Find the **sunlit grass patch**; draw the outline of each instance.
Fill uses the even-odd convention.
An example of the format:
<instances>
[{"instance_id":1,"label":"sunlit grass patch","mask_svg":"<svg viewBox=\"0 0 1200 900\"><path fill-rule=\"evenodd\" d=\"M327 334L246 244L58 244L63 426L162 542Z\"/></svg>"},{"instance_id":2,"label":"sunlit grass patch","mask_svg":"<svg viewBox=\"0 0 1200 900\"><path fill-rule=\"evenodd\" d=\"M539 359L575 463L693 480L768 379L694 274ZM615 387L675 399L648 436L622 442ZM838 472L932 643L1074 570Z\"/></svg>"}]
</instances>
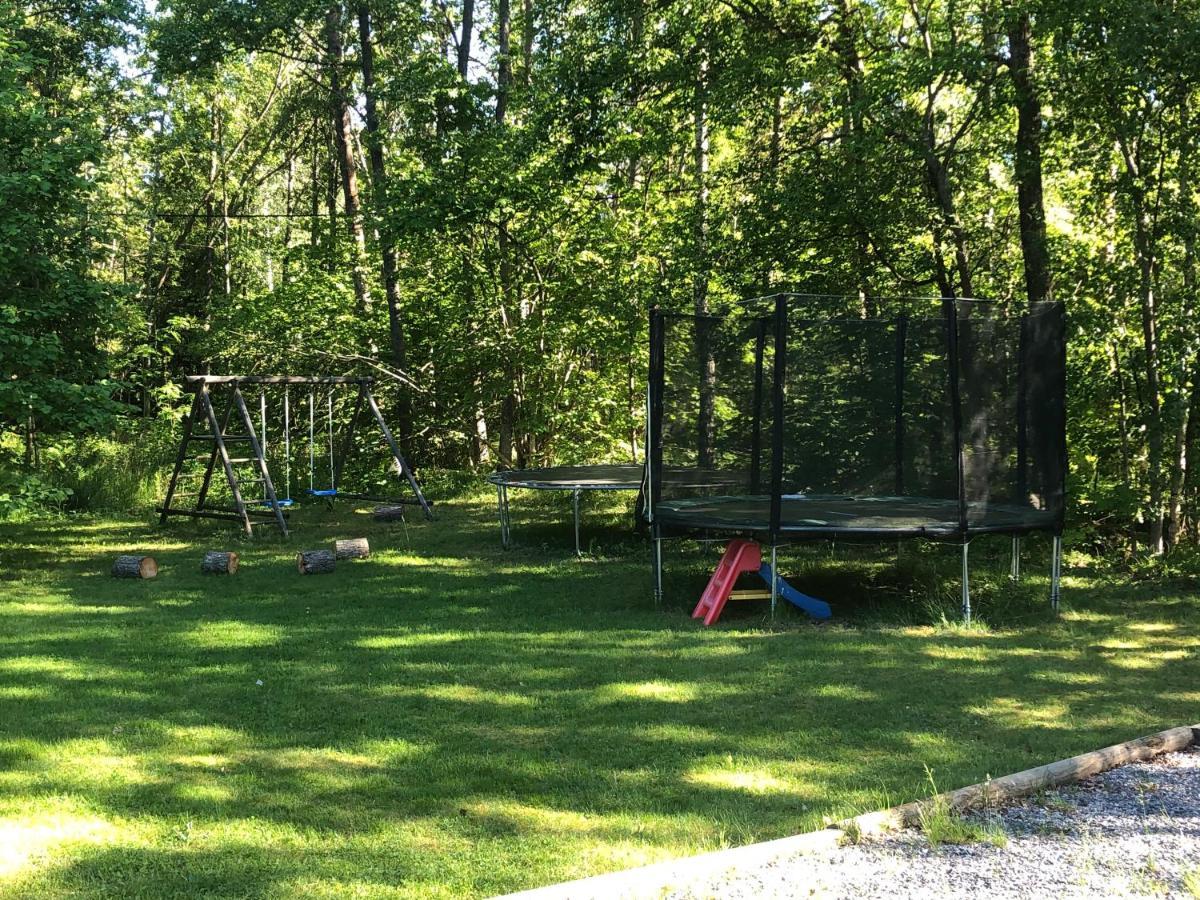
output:
<instances>
[{"instance_id":1,"label":"sunlit grass patch","mask_svg":"<svg viewBox=\"0 0 1200 900\"><path fill-rule=\"evenodd\" d=\"M575 561L569 520L557 506L523 505L516 550L499 549L490 497L439 505L439 522L381 529L350 510L303 510L291 542L267 536L248 542L217 529L181 523L165 533L130 520L78 521L84 531L18 525L0 534L57 562L19 572L0 597L0 821L25 833L0 884L2 897L384 896L413 898L483 896L814 828L834 819L927 795L925 765L953 788L1195 719L1200 604L1180 586L1162 603L1077 574L1068 614L1056 620L1042 607L1043 577L1012 601L999 575L978 592L988 627L965 630L939 618L952 608L958 558L933 546L895 561L895 548L788 548L782 568L800 584L812 574L836 619L817 628L786 606L772 622L765 603L746 602L709 630L688 617L717 554L680 543L668 551L667 602L653 606L644 545L627 533L625 506L606 498L588 513L589 558ZM316 580L295 573L296 546L321 546L349 534L370 536L373 556ZM138 584L108 577L112 553L147 548L159 558L160 577ZM242 568L233 579L204 579L197 570L200 552L227 540L242 552ZM980 568L1000 572L1006 548L973 550Z\"/></svg>"}]
</instances>

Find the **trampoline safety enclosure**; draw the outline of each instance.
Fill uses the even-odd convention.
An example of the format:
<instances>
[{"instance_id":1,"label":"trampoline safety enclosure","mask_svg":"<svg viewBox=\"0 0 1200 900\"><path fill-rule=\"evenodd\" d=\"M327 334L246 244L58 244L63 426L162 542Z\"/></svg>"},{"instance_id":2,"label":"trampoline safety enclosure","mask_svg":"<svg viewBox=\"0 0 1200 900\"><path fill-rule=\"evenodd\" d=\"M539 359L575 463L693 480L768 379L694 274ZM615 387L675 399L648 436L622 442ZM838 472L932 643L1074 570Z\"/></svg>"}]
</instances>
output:
<instances>
[{"instance_id":1,"label":"trampoline safety enclosure","mask_svg":"<svg viewBox=\"0 0 1200 900\"><path fill-rule=\"evenodd\" d=\"M962 614L971 617L967 547L976 534L1010 534L1013 538L1013 576L1019 575L1019 539L1040 531L1052 535L1051 603L1057 610L1067 463L1065 437L1066 323L1061 303L1039 303L1014 312L997 302L951 298L874 302L875 315L830 310L829 298L782 293L749 301L721 314L700 315L651 310L646 515L652 530L656 598L662 594L662 540L685 535L750 535L770 545L773 571L777 546L800 540L921 538L959 543L962 555ZM677 473L690 467L740 473L740 480L717 495L697 496L677 487Z\"/></svg>"}]
</instances>

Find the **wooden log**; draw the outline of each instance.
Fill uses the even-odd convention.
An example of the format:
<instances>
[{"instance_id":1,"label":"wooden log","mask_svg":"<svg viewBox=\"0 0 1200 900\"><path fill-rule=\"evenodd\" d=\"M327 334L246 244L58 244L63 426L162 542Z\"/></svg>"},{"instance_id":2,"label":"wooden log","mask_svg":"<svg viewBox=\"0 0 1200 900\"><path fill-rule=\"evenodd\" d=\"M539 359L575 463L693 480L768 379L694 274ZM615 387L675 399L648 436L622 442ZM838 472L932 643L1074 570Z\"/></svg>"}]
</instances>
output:
<instances>
[{"instance_id":1,"label":"wooden log","mask_svg":"<svg viewBox=\"0 0 1200 900\"><path fill-rule=\"evenodd\" d=\"M303 575L320 574L329 574L333 572L335 567L335 556L333 551L321 549L300 552L297 556L298 571Z\"/></svg>"},{"instance_id":2,"label":"wooden log","mask_svg":"<svg viewBox=\"0 0 1200 900\"><path fill-rule=\"evenodd\" d=\"M367 538L355 538L351 539L343 539L335 541L334 555L337 560L352 559L367 559L370 555L369 543Z\"/></svg>"},{"instance_id":3,"label":"wooden log","mask_svg":"<svg viewBox=\"0 0 1200 900\"><path fill-rule=\"evenodd\" d=\"M396 505L392 506L383 506L376 508L373 514L375 520L382 522L403 521L405 518L405 507L401 505Z\"/></svg>"},{"instance_id":4,"label":"wooden log","mask_svg":"<svg viewBox=\"0 0 1200 900\"><path fill-rule=\"evenodd\" d=\"M115 577L148 579L156 577L158 570L157 564L153 557L137 555L119 555L114 562L110 573Z\"/></svg>"},{"instance_id":5,"label":"wooden log","mask_svg":"<svg viewBox=\"0 0 1200 900\"><path fill-rule=\"evenodd\" d=\"M860 816L839 824L843 828L851 827L861 834L881 833L903 827L919 827L924 812L936 804L958 813L1017 799L1045 790L1085 779L1122 765L1149 759L1159 754L1185 749L1195 741L1195 729L1200 726L1186 726L1171 729L1127 742L941 794L935 797Z\"/></svg>"},{"instance_id":6,"label":"wooden log","mask_svg":"<svg viewBox=\"0 0 1200 900\"><path fill-rule=\"evenodd\" d=\"M201 564L201 571L205 574L235 574L239 565L239 557L236 552L214 551L206 551Z\"/></svg>"}]
</instances>

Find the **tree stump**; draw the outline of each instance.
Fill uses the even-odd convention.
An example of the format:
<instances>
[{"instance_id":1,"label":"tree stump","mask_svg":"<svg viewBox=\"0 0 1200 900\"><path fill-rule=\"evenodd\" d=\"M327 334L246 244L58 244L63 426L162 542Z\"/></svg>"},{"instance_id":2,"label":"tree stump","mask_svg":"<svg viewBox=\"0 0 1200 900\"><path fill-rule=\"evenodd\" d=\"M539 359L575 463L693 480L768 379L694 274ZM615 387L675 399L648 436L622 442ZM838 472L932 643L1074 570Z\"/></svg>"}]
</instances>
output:
<instances>
[{"instance_id":1,"label":"tree stump","mask_svg":"<svg viewBox=\"0 0 1200 900\"><path fill-rule=\"evenodd\" d=\"M328 550L311 550L298 553L297 558L298 571L303 575L320 574L329 574L333 572L335 567L335 556L333 552Z\"/></svg>"},{"instance_id":2,"label":"tree stump","mask_svg":"<svg viewBox=\"0 0 1200 900\"><path fill-rule=\"evenodd\" d=\"M231 575L237 572L239 564L239 557L236 552L208 551L204 556L201 565L201 571L205 574L226 574Z\"/></svg>"},{"instance_id":3,"label":"tree stump","mask_svg":"<svg viewBox=\"0 0 1200 900\"><path fill-rule=\"evenodd\" d=\"M352 559L367 559L370 555L370 551L368 539L364 538L336 540L334 552L337 560Z\"/></svg>"},{"instance_id":4,"label":"tree stump","mask_svg":"<svg viewBox=\"0 0 1200 900\"><path fill-rule=\"evenodd\" d=\"M374 520L382 522L403 521L405 518L405 507L400 505L393 506L384 506L376 508L373 514Z\"/></svg>"},{"instance_id":5,"label":"tree stump","mask_svg":"<svg viewBox=\"0 0 1200 900\"><path fill-rule=\"evenodd\" d=\"M134 555L119 555L113 564L111 573L114 577L147 579L156 577L158 570L157 564L153 557Z\"/></svg>"}]
</instances>

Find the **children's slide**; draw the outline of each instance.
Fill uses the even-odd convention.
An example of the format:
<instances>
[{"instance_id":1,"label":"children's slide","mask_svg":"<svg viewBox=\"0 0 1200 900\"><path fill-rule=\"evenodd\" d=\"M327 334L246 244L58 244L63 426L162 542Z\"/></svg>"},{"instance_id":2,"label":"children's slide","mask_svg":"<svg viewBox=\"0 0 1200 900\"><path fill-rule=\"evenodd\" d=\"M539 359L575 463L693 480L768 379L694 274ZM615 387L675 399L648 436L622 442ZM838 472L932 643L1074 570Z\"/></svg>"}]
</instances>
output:
<instances>
[{"instance_id":1,"label":"children's slide","mask_svg":"<svg viewBox=\"0 0 1200 900\"><path fill-rule=\"evenodd\" d=\"M760 545L756 542L744 539L736 539L729 542L724 553L692 614L692 618L702 618L706 626L714 624L719 618L729 598L740 575L756 571L770 587L772 580L772 570L769 564L762 561ZM798 591L782 578L777 578L777 586L779 595L814 619L829 619L832 615L830 606L825 602Z\"/></svg>"}]
</instances>

